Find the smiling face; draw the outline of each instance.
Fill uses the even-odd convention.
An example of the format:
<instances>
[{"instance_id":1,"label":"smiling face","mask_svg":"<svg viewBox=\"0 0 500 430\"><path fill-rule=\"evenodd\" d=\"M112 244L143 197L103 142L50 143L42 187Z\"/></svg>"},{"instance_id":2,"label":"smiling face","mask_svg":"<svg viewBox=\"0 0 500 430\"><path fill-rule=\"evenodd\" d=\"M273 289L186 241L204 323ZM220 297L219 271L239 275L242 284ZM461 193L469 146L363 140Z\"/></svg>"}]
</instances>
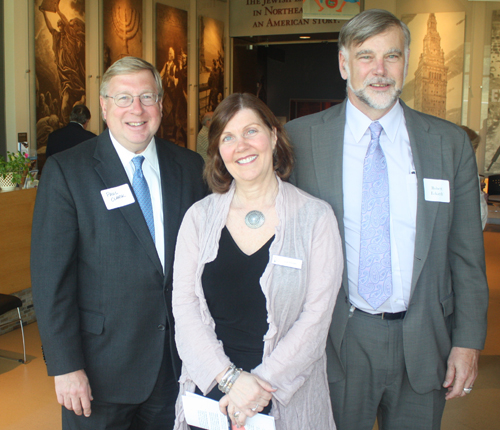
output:
<instances>
[{"instance_id":1,"label":"smiling face","mask_svg":"<svg viewBox=\"0 0 500 430\"><path fill-rule=\"evenodd\" d=\"M112 98L105 98L101 96L100 100L103 116L112 134L120 144L130 151L136 153L143 152L155 134L159 127L161 122L161 97L154 106L143 106L138 97L134 97L132 105L123 108L117 106ZM125 93L136 96L146 93L153 93L158 94L158 90L152 73L148 70L143 70L136 73L124 75L117 75L110 79L106 94L113 97L119 94Z\"/></svg>"},{"instance_id":2,"label":"smiling face","mask_svg":"<svg viewBox=\"0 0 500 430\"><path fill-rule=\"evenodd\" d=\"M226 168L231 175L235 180L237 185L242 182L263 183L274 178L273 161L273 151L277 142L276 132L270 130L253 110L249 109L243 109L236 113L233 117L227 124L221 136L219 144L219 152Z\"/></svg>"},{"instance_id":3,"label":"smiling face","mask_svg":"<svg viewBox=\"0 0 500 430\"><path fill-rule=\"evenodd\" d=\"M395 104L401 93L406 75L406 64L403 33L398 27L392 27L382 33L369 38L359 45L351 47L339 52L339 66L342 77L347 80L348 90L348 96L351 103L371 119L376 120L385 115Z\"/></svg>"}]
</instances>

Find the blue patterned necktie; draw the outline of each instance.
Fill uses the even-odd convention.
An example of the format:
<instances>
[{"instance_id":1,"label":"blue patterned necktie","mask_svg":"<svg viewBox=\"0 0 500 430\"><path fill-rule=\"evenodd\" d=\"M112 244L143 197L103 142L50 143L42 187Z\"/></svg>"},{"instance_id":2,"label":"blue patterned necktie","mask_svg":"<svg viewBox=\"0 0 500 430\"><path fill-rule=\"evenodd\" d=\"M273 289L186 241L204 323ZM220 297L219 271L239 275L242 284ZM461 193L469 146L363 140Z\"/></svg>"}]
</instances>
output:
<instances>
[{"instance_id":1,"label":"blue patterned necktie","mask_svg":"<svg viewBox=\"0 0 500 430\"><path fill-rule=\"evenodd\" d=\"M372 122L370 126L371 140L364 160L361 213L360 250L358 289L359 294L376 310L392 295L391 247L390 240L389 184L386 158L380 145L380 136L382 128L379 122Z\"/></svg>"},{"instance_id":2,"label":"blue patterned necktie","mask_svg":"<svg viewBox=\"0 0 500 430\"><path fill-rule=\"evenodd\" d=\"M141 209L153 239L155 242L155 235L153 211L150 193L148 185L142 171L142 164L144 160L144 156L137 156L132 159L132 161L135 167L135 172L134 172L132 185Z\"/></svg>"}]
</instances>

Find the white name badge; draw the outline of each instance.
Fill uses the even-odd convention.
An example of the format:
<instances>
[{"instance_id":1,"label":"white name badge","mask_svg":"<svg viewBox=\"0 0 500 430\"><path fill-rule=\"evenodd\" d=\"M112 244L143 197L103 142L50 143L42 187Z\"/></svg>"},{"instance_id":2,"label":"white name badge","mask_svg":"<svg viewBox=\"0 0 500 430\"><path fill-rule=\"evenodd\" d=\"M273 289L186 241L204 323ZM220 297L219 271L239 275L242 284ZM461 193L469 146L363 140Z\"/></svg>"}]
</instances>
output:
<instances>
[{"instance_id":1,"label":"white name badge","mask_svg":"<svg viewBox=\"0 0 500 430\"><path fill-rule=\"evenodd\" d=\"M425 178L423 179L424 187L425 201L441 202L448 203L450 202L450 192L449 181L447 180L431 179Z\"/></svg>"},{"instance_id":2,"label":"white name badge","mask_svg":"<svg viewBox=\"0 0 500 430\"><path fill-rule=\"evenodd\" d=\"M273 255L272 260L272 264L288 267L298 269L300 270L302 267L302 260L286 257L277 255Z\"/></svg>"},{"instance_id":3,"label":"white name badge","mask_svg":"<svg viewBox=\"0 0 500 430\"><path fill-rule=\"evenodd\" d=\"M117 187L107 189L100 191L107 209L110 210L118 208L129 205L135 202L135 200L128 184L124 184Z\"/></svg>"}]
</instances>

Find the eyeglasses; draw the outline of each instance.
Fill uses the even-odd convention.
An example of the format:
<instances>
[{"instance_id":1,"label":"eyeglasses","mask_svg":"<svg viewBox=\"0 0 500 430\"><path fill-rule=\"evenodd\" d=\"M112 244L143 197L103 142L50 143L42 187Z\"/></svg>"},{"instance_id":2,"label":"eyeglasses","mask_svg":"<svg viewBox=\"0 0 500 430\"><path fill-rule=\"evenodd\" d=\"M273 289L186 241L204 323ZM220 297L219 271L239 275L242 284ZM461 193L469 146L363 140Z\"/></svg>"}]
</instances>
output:
<instances>
[{"instance_id":1,"label":"eyeglasses","mask_svg":"<svg viewBox=\"0 0 500 430\"><path fill-rule=\"evenodd\" d=\"M114 96L110 96L106 95L105 98L112 98L115 104L119 107L127 107L132 105L134 97L138 97L142 105L147 106L152 106L158 102L158 94L152 93L144 93L137 96L133 96L129 94L124 93L122 94L118 94Z\"/></svg>"}]
</instances>

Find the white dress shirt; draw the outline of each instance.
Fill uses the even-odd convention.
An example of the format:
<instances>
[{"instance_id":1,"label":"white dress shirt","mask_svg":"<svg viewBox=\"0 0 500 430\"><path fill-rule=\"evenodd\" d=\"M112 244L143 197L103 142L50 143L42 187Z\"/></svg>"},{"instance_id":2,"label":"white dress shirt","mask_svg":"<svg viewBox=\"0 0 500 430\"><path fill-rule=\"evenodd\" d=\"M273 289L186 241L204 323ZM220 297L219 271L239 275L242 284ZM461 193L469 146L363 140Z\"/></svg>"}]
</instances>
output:
<instances>
[{"instance_id":1,"label":"white dress shirt","mask_svg":"<svg viewBox=\"0 0 500 430\"><path fill-rule=\"evenodd\" d=\"M346 255L350 302L357 308L370 313L399 312L407 309L410 296L414 254L416 223L417 193L417 179L402 106L398 103L383 117L377 121L384 127L379 140L387 161L389 184L391 252L393 295L375 311L358 293L358 279L363 168L364 160L371 137L369 126L373 121L351 104L348 99L346 107L346 122L344 134L343 177L344 222L345 230Z\"/></svg>"},{"instance_id":2,"label":"white dress shirt","mask_svg":"<svg viewBox=\"0 0 500 430\"><path fill-rule=\"evenodd\" d=\"M157 252L163 268L165 268L164 262L165 258L164 249L164 237L163 208L161 186L161 179L155 141L154 137L143 152L139 154L134 153L128 150L119 143L110 132L111 140L116 150L125 170L131 184L132 184L135 167L132 160L135 156L142 155L145 159L142 165L143 173L148 185L151 197L154 221L155 239L155 244Z\"/></svg>"}]
</instances>

